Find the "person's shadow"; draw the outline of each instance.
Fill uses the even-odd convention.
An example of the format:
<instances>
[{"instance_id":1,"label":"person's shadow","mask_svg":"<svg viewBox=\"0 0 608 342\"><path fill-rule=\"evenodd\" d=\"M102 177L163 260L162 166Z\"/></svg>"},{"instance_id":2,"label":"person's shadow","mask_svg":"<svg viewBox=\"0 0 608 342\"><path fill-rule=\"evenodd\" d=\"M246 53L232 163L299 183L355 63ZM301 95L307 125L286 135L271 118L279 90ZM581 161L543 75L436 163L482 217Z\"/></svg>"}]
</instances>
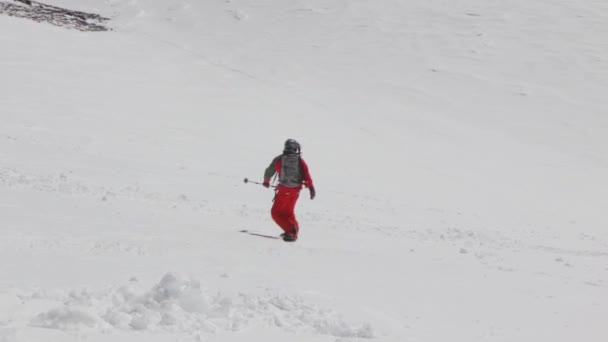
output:
<instances>
[{"instance_id":1,"label":"person's shadow","mask_svg":"<svg viewBox=\"0 0 608 342\"><path fill-rule=\"evenodd\" d=\"M272 239L280 239L280 237L269 235L259 233L250 231L248 230L240 230L239 232L255 236L267 238Z\"/></svg>"}]
</instances>

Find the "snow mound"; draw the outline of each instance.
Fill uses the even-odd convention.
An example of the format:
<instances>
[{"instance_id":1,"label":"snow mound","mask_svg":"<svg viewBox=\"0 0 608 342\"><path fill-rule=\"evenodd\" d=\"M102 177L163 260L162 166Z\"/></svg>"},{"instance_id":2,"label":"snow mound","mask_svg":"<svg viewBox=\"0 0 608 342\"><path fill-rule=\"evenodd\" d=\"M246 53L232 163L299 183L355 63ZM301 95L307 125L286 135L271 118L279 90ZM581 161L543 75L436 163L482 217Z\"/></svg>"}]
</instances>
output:
<instances>
[{"instance_id":1,"label":"snow mound","mask_svg":"<svg viewBox=\"0 0 608 342\"><path fill-rule=\"evenodd\" d=\"M33 319L31 323L32 326L64 330L76 330L82 327L96 327L100 321L94 315L86 311L67 307L62 307L64 308L55 309L45 313L40 314Z\"/></svg>"},{"instance_id":2,"label":"snow mound","mask_svg":"<svg viewBox=\"0 0 608 342\"><path fill-rule=\"evenodd\" d=\"M164 331L186 333L207 333L212 334L228 331L234 332L244 330L255 326L280 329L292 333L308 333L345 338L374 338L374 331L370 324L354 324L346 321L342 315L331 309L318 307L308 303L298 296L286 296L273 294L261 296L242 293L232 298L218 294L212 295L202 287L200 281L193 279L183 279L169 272L157 284L147 291L140 293L131 284L103 292L97 293L89 291L72 291L62 299L63 306L38 315L31 320L32 326L63 330L70 330L96 328L103 329Z\"/></svg>"}]
</instances>

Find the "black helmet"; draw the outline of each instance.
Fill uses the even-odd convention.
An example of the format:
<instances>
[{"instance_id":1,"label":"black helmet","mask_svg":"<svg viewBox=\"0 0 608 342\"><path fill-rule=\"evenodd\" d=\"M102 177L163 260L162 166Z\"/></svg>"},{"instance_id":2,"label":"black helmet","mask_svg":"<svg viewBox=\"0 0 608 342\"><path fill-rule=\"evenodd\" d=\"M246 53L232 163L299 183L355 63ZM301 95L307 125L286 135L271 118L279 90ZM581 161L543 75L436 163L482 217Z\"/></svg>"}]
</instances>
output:
<instances>
[{"instance_id":1,"label":"black helmet","mask_svg":"<svg viewBox=\"0 0 608 342\"><path fill-rule=\"evenodd\" d=\"M299 154L301 150L301 146L300 145L296 140L292 139L288 139L287 141L286 139L284 146L284 150L283 152L287 154Z\"/></svg>"}]
</instances>

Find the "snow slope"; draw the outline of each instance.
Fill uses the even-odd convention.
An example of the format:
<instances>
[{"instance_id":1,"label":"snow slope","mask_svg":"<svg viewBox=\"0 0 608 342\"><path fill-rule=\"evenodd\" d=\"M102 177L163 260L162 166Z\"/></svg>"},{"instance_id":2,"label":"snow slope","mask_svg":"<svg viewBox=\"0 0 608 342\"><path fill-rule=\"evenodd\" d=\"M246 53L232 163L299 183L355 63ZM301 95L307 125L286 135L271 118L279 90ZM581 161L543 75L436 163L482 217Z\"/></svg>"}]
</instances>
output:
<instances>
[{"instance_id":1,"label":"snow slope","mask_svg":"<svg viewBox=\"0 0 608 342\"><path fill-rule=\"evenodd\" d=\"M539 0L535 1L321 0L191 0L45 0L50 4L110 17L108 32L84 32L0 15L0 261L0 341L449 341L605 341L608 337L605 320L608 315L608 180L608 57L608 5L599 1ZM312 202L304 191L298 205L302 239L293 244L240 232L246 230L275 237L279 231L269 217L272 192L241 182L245 176L257 180L288 137L300 140L319 194Z\"/></svg>"}]
</instances>

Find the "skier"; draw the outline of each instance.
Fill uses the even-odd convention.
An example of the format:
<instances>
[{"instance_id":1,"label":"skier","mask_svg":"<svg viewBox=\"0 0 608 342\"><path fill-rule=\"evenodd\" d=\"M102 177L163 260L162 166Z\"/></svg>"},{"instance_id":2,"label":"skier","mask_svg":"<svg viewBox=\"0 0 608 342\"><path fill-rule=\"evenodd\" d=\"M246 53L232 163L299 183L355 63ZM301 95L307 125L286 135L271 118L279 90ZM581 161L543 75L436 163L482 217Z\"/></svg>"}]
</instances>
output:
<instances>
[{"instance_id":1,"label":"skier","mask_svg":"<svg viewBox=\"0 0 608 342\"><path fill-rule=\"evenodd\" d=\"M295 216L294 209L303 185L309 189L311 200L315 198L316 192L306 163L300 156L301 148L300 144L294 139L288 139L284 145L283 154L276 157L265 171L263 184L267 189L270 185L270 180L276 173L279 177L279 184L277 187L273 205L271 211L272 219L285 231L282 235L285 241L293 241L297 240L299 231L299 225Z\"/></svg>"}]
</instances>

